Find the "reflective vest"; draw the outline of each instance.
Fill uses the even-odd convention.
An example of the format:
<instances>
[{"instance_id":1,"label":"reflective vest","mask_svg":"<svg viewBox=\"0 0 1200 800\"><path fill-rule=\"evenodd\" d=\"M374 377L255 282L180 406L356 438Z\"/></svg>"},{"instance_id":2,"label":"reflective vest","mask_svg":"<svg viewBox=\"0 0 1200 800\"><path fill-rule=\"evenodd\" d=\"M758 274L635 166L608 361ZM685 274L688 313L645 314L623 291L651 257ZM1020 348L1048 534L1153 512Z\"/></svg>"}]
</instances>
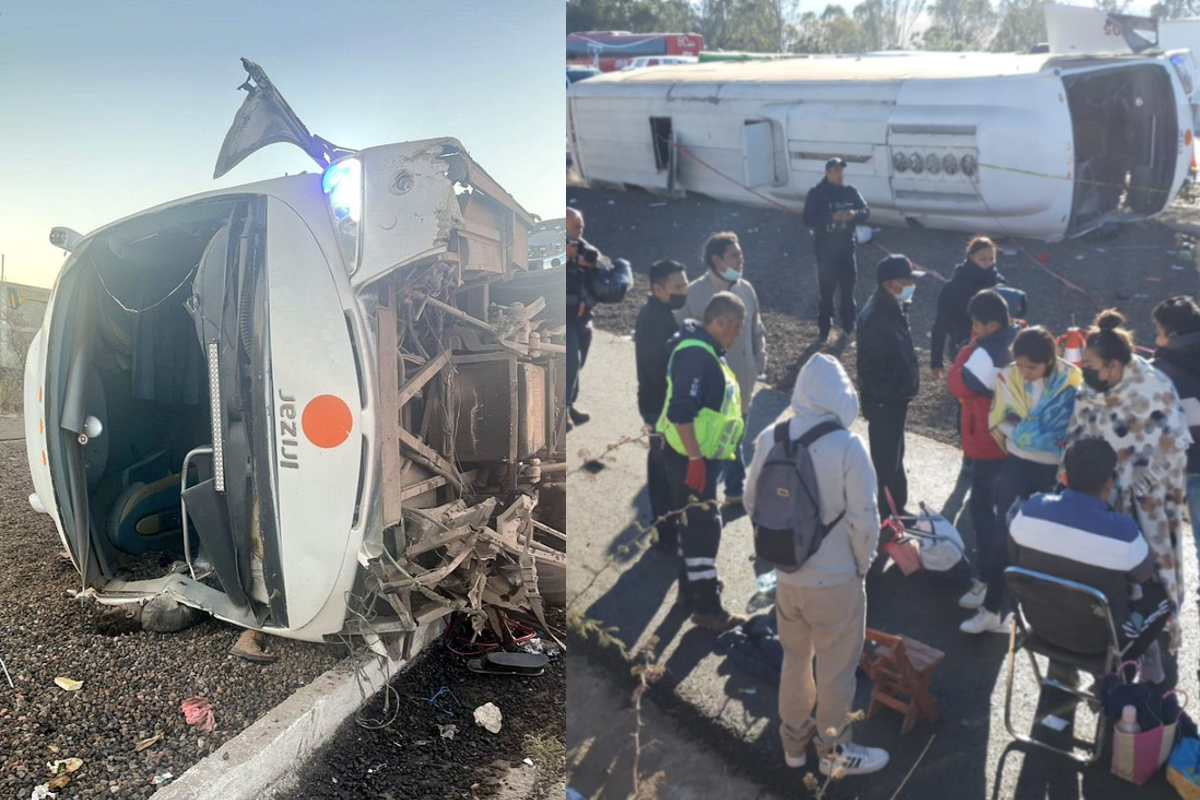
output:
<instances>
[{"instance_id":1,"label":"reflective vest","mask_svg":"<svg viewBox=\"0 0 1200 800\"><path fill-rule=\"evenodd\" d=\"M664 435L666 441L678 454L687 455L675 424L668 420L667 411L673 391L671 368L675 355L681 350L692 347L699 347L711 354L721 367L725 378L725 389L721 409L717 411L709 408L702 408L693 422L702 457L713 460L731 460L736 458L737 448L744 431L738 383L732 371L711 345L696 339L686 339L679 344L672 353L668 364L667 385L667 399L656 427L657 431Z\"/></svg>"}]
</instances>

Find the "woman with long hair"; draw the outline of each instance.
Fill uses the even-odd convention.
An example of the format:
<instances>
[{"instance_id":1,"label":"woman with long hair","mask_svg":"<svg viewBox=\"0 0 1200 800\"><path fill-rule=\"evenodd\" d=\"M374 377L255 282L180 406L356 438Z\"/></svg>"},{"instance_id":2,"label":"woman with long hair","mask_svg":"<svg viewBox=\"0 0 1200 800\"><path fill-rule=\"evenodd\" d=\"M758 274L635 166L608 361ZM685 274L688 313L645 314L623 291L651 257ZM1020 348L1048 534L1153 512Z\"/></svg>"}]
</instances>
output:
<instances>
[{"instance_id":1,"label":"woman with long hair","mask_svg":"<svg viewBox=\"0 0 1200 800\"><path fill-rule=\"evenodd\" d=\"M978 633L1003 629L1004 617L1000 614L1005 599L1003 572L1008 565L1008 524L1013 507L1035 494L1052 490L1057 480L1058 466L1063 456L1078 390L1082 382L1080 370L1059 357L1055 338L1045 329L1036 325L1023 331L1013 341L1013 361L998 376L988 423L995 441L1006 453L994 486L995 522L987 553L981 557L982 580L986 585L983 603L977 614L959 627L964 633Z\"/></svg>"},{"instance_id":2,"label":"woman with long hair","mask_svg":"<svg viewBox=\"0 0 1200 800\"><path fill-rule=\"evenodd\" d=\"M993 240L983 236L977 236L968 241L965 260L956 268L952 277L942 288L938 298L936 315L931 334L931 369L936 380L941 381L944 377L944 361L948 346L951 361L970 340L972 323L967 308L969 300L981 291L993 288L1006 282L996 269L997 249Z\"/></svg>"},{"instance_id":3,"label":"woman with long hair","mask_svg":"<svg viewBox=\"0 0 1200 800\"><path fill-rule=\"evenodd\" d=\"M1137 519L1156 562L1159 581L1176 609L1180 608L1184 589L1183 568L1183 519L1186 492L1187 454L1192 439L1179 396L1170 379L1135 352L1132 334L1123 327L1125 319L1117 310L1107 310L1097 317L1094 330L1087 337L1082 366L1084 385L1080 390L1070 431L1071 442L1089 437L1105 438L1117 453L1118 462L1110 504L1117 510ZM1180 628L1177 614L1168 624L1173 651L1180 642Z\"/></svg>"}]
</instances>

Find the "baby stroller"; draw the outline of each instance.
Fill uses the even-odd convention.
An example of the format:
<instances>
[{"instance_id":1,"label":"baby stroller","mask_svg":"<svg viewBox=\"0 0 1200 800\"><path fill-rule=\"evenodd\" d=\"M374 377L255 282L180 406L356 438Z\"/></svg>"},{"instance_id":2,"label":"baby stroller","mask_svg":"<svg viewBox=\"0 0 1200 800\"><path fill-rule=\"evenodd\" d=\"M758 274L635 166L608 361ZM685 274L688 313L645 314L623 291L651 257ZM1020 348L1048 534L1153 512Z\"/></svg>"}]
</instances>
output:
<instances>
[{"instance_id":1,"label":"baby stroller","mask_svg":"<svg viewBox=\"0 0 1200 800\"><path fill-rule=\"evenodd\" d=\"M896 509L890 493L885 489L891 513L889 517L882 522L879 549L893 560L906 577L923 568L935 572L948 572L956 567L960 562L969 565L961 536L951 522L935 511L928 508L923 502L919 504L921 514L913 516L901 515Z\"/></svg>"}]
</instances>

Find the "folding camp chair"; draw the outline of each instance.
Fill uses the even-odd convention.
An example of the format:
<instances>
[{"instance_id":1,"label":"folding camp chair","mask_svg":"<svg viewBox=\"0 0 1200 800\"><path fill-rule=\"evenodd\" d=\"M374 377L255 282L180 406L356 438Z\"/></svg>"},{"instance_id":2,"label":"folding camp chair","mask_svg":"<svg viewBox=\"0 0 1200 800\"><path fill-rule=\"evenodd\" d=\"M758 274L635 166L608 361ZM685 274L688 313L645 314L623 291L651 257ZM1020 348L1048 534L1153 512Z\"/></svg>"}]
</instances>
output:
<instances>
[{"instance_id":1,"label":"folding camp chair","mask_svg":"<svg viewBox=\"0 0 1200 800\"><path fill-rule=\"evenodd\" d=\"M1005 570L1006 587L1015 609L1011 623L1005 708L1005 725L1010 735L1017 741L1059 754L1085 764L1096 763L1103 749L1108 725L1100 706L1100 698L1094 694L1043 675L1034 655L1042 655L1056 663L1097 676L1096 687L1101 676L1115 671L1133 642L1122 649L1109 603L1104 594L1092 587L1017 567L1010 567ZM1016 651L1023 648L1028 654L1040 689L1047 686L1072 695L1088 703L1097 712L1097 726L1091 754L1087 757L1051 745L1015 731L1011 718Z\"/></svg>"}]
</instances>

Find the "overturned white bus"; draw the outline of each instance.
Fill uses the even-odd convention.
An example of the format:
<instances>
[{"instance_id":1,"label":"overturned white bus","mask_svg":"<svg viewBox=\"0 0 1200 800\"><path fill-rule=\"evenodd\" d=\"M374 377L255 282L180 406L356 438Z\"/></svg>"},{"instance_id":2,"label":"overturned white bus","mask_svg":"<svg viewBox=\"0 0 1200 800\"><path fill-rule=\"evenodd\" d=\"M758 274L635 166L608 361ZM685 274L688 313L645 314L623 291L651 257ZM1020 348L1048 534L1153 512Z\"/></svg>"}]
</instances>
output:
<instances>
[{"instance_id":1,"label":"overturned white bus","mask_svg":"<svg viewBox=\"0 0 1200 800\"><path fill-rule=\"evenodd\" d=\"M848 162L846 179L860 189L878 222L967 231L985 231L1051 240L1082 234L1106 223L1146 218L1161 212L1177 194L1188 171L1193 133L1189 99L1197 78L1190 54L1073 57L1030 55L928 53L903 57L822 57L746 63L715 63L608 74L572 86L568 93L568 137L578 171L591 184L634 186L660 192L696 192L731 202L802 209L806 192L822 178L825 160L837 156Z\"/></svg>"},{"instance_id":2,"label":"overturned white bus","mask_svg":"<svg viewBox=\"0 0 1200 800\"><path fill-rule=\"evenodd\" d=\"M519 290L528 263L527 233L536 221L450 138L346 151L308 133L258 66L246 61L249 94L217 160L219 175L265 144L286 140L304 147L324 170L196 195L129 216L84 236L56 228L51 240L70 250L26 364L26 436L36 509L50 515L82 576L84 593L104 603L133 603L162 594L238 625L306 641L358 634L395 644L420 625L459 610L482 618L490 605L542 615L542 598L562 602L566 550L560 518L566 422L560 332L538 321L546 300ZM489 287L506 281L505 306L489 301Z\"/></svg>"}]
</instances>

